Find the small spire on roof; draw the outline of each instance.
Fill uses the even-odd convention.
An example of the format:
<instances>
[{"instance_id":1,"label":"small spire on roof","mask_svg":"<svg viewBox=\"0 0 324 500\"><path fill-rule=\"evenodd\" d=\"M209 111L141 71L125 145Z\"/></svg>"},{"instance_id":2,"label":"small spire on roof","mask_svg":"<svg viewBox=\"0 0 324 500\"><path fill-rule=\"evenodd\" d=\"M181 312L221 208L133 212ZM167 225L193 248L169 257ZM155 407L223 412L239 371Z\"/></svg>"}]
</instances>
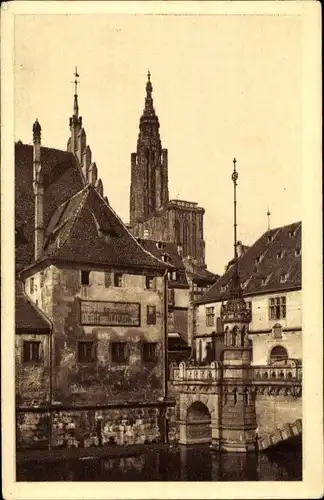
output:
<instances>
[{"instance_id":1,"label":"small spire on roof","mask_svg":"<svg viewBox=\"0 0 324 500\"><path fill-rule=\"evenodd\" d=\"M79 78L79 75L77 71L77 67L75 67L74 77L74 81L71 83L74 83L74 101L73 114L78 118L79 113L78 100L77 87L79 82L80 81L76 79Z\"/></svg>"},{"instance_id":2,"label":"small spire on roof","mask_svg":"<svg viewBox=\"0 0 324 500\"><path fill-rule=\"evenodd\" d=\"M269 209L269 206L268 209L267 213L268 221L268 232L270 229L270 217L271 213Z\"/></svg>"}]
</instances>

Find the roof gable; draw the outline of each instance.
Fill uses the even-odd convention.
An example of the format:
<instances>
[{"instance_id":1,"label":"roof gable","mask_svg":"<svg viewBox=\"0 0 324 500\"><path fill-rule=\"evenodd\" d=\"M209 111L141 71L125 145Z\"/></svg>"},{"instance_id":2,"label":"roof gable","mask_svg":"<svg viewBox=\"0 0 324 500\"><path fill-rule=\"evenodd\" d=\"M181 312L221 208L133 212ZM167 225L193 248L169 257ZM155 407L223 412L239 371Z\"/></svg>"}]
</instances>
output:
<instances>
[{"instance_id":1,"label":"roof gable","mask_svg":"<svg viewBox=\"0 0 324 500\"><path fill-rule=\"evenodd\" d=\"M21 244L17 241L18 251L16 248L16 264L18 269L25 267L34 261L34 204L33 181L33 146L20 143L15 143L15 210L16 226L22 228L26 242ZM57 207L81 189L84 185L81 169L78 165L72 153L66 152L51 148L41 147L41 158L44 187L44 225L46 226L52 214Z\"/></svg>"},{"instance_id":2,"label":"roof gable","mask_svg":"<svg viewBox=\"0 0 324 500\"><path fill-rule=\"evenodd\" d=\"M61 260L96 264L141 267L148 267L156 269L174 268L163 262L144 249L130 233L112 209L94 188L92 185L87 185L83 190L57 209L53 215L46 230L47 240L44 257Z\"/></svg>"}]
</instances>

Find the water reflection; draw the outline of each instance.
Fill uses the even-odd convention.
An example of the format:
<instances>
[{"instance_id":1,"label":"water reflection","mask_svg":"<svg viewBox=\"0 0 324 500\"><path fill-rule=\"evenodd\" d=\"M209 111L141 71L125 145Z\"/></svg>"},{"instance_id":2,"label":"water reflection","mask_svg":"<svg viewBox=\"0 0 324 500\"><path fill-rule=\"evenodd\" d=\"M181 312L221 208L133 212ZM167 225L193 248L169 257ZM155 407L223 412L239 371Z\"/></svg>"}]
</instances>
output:
<instances>
[{"instance_id":1,"label":"water reflection","mask_svg":"<svg viewBox=\"0 0 324 500\"><path fill-rule=\"evenodd\" d=\"M183 447L173 450L162 450L131 457L84 459L56 462L50 464L46 463L40 464L36 463L20 464L17 468L17 481L24 481L165 481L297 481L302 479L302 459L301 446L290 449L280 450L270 453L248 454L216 453L207 448L187 448Z\"/></svg>"}]
</instances>

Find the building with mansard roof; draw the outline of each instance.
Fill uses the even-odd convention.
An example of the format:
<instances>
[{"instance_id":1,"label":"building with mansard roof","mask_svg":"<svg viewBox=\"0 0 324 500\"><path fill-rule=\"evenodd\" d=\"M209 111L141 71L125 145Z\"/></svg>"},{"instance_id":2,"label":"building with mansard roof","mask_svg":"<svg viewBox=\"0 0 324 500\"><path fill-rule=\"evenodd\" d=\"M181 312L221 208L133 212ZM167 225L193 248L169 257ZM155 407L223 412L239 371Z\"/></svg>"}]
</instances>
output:
<instances>
[{"instance_id":1,"label":"building with mansard roof","mask_svg":"<svg viewBox=\"0 0 324 500\"><path fill-rule=\"evenodd\" d=\"M301 221L289 225L269 230L262 235L255 243L238 256L238 268L244 297L252 310L252 321L250 325L249 335L253 343L253 363L257 365L271 363L279 359L301 358L302 351L301 248ZM233 261L231 261L225 274L199 299L195 301L196 328L194 335L198 359L204 360L209 346L216 350L216 357L220 360L223 346L223 329L220 317L221 304L227 301L230 296L230 290L234 269Z\"/></svg>"}]
</instances>

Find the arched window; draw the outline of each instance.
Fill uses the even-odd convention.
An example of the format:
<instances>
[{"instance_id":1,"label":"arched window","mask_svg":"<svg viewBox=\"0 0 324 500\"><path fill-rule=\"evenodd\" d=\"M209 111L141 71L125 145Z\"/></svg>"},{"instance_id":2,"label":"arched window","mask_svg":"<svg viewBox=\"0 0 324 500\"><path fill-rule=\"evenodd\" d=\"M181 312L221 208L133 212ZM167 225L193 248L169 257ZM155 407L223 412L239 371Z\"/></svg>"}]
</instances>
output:
<instances>
[{"instance_id":1,"label":"arched window","mask_svg":"<svg viewBox=\"0 0 324 500\"><path fill-rule=\"evenodd\" d=\"M280 346L276 346L271 350L270 355L270 363L278 362L279 361L283 361L288 359L288 354L287 350L284 347Z\"/></svg>"},{"instance_id":2,"label":"arched window","mask_svg":"<svg viewBox=\"0 0 324 500\"><path fill-rule=\"evenodd\" d=\"M188 221L184 221L183 226L183 244L184 256L187 257L190 253L190 245L189 232L189 228Z\"/></svg>"}]
</instances>

